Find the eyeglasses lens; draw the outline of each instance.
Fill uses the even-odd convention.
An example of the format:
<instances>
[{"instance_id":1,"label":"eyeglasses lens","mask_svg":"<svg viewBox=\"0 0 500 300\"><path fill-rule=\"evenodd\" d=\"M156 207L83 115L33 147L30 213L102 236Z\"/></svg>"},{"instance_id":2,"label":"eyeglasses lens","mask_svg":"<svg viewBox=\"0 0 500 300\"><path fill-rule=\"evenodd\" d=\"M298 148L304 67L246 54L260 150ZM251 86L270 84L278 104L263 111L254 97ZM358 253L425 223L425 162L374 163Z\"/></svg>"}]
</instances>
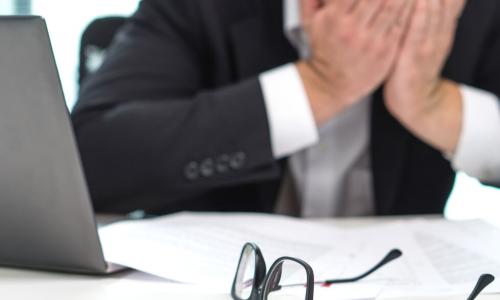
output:
<instances>
[{"instance_id":1,"label":"eyeglasses lens","mask_svg":"<svg viewBox=\"0 0 500 300\"><path fill-rule=\"evenodd\" d=\"M307 276L306 269L300 264L291 260L284 260L279 263L274 265L274 268L270 271L268 279L265 284L263 291L264 295L264 300L293 299L298 299L302 300L306 299L306 295L307 287L306 288Z\"/></svg>"},{"instance_id":2,"label":"eyeglasses lens","mask_svg":"<svg viewBox=\"0 0 500 300\"><path fill-rule=\"evenodd\" d=\"M254 279L256 267L256 254L254 249L250 246L246 246L243 251L240 260L238 267L235 284L235 290L236 296L242 299L249 299L251 295L254 284Z\"/></svg>"}]
</instances>

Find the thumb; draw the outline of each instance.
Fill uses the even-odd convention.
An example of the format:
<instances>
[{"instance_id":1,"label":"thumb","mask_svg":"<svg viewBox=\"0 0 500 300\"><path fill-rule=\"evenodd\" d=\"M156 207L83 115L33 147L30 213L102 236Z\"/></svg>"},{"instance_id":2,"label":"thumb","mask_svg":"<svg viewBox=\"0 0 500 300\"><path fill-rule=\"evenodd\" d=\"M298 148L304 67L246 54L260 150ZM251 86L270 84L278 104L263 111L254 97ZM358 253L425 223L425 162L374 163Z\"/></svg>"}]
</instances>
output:
<instances>
[{"instance_id":1,"label":"thumb","mask_svg":"<svg viewBox=\"0 0 500 300\"><path fill-rule=\"evenodd\" d=\"M301 19L303 24L309 24L313 18L315 14L323 5L323 0L286 0L289 1L300 1L300 5Z\"/></svg>"}]
</instances>

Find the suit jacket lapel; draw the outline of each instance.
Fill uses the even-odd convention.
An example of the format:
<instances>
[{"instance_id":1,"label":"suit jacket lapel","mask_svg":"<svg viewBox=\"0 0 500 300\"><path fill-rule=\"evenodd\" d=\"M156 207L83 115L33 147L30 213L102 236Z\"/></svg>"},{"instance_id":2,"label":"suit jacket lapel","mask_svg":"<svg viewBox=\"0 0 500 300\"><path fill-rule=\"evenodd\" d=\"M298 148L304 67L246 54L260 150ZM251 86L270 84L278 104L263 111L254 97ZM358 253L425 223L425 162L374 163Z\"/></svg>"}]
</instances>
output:
<instances>
[{"instance_id":1,"label":"suit jacket lapel","mask_svg":"<svg viewBox=\"0 0 500 300\"><path fill-rule=\"evenodd\" d=\"M390 114L385 107L383 98L382 89L375 93L372 106L371 123L371 135L370 148L371 154L376 208L377 214L389 214L397 196L399 183L401 176L407 151L408 135L405 130Z\"/></svg>"}]
</instances>

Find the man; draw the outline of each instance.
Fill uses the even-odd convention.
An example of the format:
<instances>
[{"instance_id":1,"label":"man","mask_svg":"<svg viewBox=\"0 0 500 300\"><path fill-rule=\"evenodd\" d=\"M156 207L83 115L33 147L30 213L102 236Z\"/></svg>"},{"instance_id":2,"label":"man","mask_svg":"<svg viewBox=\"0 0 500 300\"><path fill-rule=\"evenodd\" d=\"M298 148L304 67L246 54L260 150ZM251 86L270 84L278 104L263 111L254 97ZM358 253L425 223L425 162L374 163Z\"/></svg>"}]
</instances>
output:
<instances>
[{"instance_id":1,"label":"man","mask_svg":"<svg viewBox=\"0 0 500 300\"><path fill-rule=\"evenodd\" d=\"M454 179L454 170L461 170L487 181L500 182L500 58L500 4L495 0L471 0L464 6L464 0L301 0L217 0L145 0L116 39L102 67L83 87L73 117L84 165L96 210L108 212L127 212L138 209L153 213L164 213L182 210L199 210L280 212L305 216L322 216L442 213Z\"/></svg>"}]
</instances>

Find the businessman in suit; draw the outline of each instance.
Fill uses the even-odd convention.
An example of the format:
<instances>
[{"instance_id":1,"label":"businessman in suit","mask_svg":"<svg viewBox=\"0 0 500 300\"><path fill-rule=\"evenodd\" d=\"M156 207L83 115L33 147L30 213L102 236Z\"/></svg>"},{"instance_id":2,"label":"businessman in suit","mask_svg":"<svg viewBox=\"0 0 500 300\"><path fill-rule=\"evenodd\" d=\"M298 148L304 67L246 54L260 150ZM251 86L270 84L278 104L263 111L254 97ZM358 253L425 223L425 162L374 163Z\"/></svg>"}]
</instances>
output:
<instances>
[{"instance_id":1,"label":"businessman in suit","mask_svg":"<svg viewBox=\"0 0 500 300\"><path fill-rule=\"evenodd\" d=\"M96 210L106 212L127 212L138 209L153 213L195 210L279 212L310 217L442 213L453 183L455 171L460 170L488 182L500 182L500 26L500 4L495 0L464 1L460 0L216 0L144 0L129 22L117 36L103 65L84 85L72 116L85 170Z\"/></svg>"}]
</instances>

